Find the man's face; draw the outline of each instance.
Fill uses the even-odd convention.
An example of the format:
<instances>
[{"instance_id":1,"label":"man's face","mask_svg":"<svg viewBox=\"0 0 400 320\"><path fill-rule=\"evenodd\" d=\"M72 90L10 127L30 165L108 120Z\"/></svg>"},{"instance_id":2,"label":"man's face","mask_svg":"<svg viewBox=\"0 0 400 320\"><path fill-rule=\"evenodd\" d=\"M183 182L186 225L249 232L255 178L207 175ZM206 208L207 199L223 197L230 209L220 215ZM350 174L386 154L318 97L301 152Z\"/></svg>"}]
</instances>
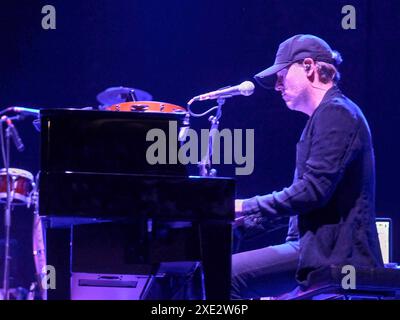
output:
<instances>
[{"instance_id":1,"label":"man's face","mask_svg":"<svg viewBox=\"0 0 400 320\"><path fill-rule=\"evenodd\" d=\"M301 111L305 106L305 104L308 98L308 93L307 89L309 84L306 73L302 65L302 64L295 63L277 73L277 80L275 85L275 89L281 93L282 97L286 104L289 109L294 110Z\"/></svg>"}]
</instances>

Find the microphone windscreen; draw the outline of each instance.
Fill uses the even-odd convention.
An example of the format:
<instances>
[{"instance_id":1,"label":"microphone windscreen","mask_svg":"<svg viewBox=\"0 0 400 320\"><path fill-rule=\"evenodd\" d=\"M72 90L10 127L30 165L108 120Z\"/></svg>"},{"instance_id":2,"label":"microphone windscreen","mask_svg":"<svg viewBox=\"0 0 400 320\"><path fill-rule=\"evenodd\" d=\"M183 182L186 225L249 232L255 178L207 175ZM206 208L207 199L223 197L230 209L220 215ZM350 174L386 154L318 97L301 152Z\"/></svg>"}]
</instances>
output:
<instances>
[{"instance_id":1,"label":"microphone windscreen","mask_svg":"<svg viewBox=\"0 0 400 320\"><path fill-rule=\"evenodd\" d=\"M241 94L245 96L249 96L249 95L253 94L255 88L254 84L250 81L243 81L239 86L239 90Z\"/></svg>"}]
</instances>

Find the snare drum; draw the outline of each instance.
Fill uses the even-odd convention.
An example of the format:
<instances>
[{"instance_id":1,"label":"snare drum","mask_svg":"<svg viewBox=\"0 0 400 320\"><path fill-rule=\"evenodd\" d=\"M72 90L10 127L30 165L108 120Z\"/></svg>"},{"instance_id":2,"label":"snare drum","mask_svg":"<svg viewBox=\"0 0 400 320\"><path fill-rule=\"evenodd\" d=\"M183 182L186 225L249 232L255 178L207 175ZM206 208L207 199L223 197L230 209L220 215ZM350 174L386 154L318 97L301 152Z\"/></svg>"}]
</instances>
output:
<instances>
[{"instance_id":1,"label":"snare drum","mask_svg":"<svg viewBox=\"0 0 400 320\"><path fill-rule=\"evenodd\" d=\"M31 200L31 196L34 188L34 179L32 173L25 170L14 168L9 168L9 172L11 177L11 185L10 187L12 203L14 205L29 205ZM2 168L0 171L0 202L6 202L7 198L7 180L6 169Z\"/></svg>"}]
</instances>

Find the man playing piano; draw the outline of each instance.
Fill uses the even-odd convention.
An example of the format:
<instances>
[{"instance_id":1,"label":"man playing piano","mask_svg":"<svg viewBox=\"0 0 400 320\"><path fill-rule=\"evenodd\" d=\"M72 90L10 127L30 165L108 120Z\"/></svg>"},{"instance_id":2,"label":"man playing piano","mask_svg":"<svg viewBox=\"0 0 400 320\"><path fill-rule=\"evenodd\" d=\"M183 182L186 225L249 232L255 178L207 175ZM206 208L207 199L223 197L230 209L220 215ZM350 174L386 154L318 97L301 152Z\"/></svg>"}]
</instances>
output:
<instances>
[{"instance_id":1,"label":"man playing piano","mask_svg":"<svg viewBox=\"0 0 400 320\"><path fill-rule=\"evenodd\" d=\"M239 299L279 295L292 289L299 285L301 289L305 289L312 284L312 279L320 278L330 265L342 266L346 265L370 267L383 266L375 223L374 202L375 183L374 158L371 136L366 119L357 105L342 94L337 85L340 75L337 68L341 61L340 53L332 50L324 40L311 35L297 35L285 41L279 46L274 65L256 75L256 79L263 87L272 88L279 92L289 109L302 112L310 116L297 145L296 169L293 183L280 191L235 202L236 222L244 227L260 224L271 217L290 216L288 235L284 244L234 254L232 260L232 299Z\"/></svg>"}]
</instances>

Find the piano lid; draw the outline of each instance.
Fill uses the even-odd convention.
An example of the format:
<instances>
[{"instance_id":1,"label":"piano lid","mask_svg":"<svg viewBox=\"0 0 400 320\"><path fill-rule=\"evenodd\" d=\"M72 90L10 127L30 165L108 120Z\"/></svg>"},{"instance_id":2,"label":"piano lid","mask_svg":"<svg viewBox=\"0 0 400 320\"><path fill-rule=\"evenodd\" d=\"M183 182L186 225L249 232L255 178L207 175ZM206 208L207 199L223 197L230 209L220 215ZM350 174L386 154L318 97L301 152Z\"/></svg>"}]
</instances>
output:
<instances>
[{"instance_id":1,"label":"piano lid","mask_svg":"<svg viewBox=\"0 0 400 320\"><path fill-rule=\"evenodd\" d=\"M179 144L178 139L179 130L187 121L185 113L167 113L119 112L88 110L58 109L47 109L40 112L41 126L41 171L52 172L85 172L160 175L187 176L186 167L178 163L169 160L177 157ZM155 143L156 139L146 138L151 129L160 129L165 135L165 164L150 164L146 154L149 147ZM167 148L171 145L176 146L174 152Z\"/></svg>"}]
</instances>

